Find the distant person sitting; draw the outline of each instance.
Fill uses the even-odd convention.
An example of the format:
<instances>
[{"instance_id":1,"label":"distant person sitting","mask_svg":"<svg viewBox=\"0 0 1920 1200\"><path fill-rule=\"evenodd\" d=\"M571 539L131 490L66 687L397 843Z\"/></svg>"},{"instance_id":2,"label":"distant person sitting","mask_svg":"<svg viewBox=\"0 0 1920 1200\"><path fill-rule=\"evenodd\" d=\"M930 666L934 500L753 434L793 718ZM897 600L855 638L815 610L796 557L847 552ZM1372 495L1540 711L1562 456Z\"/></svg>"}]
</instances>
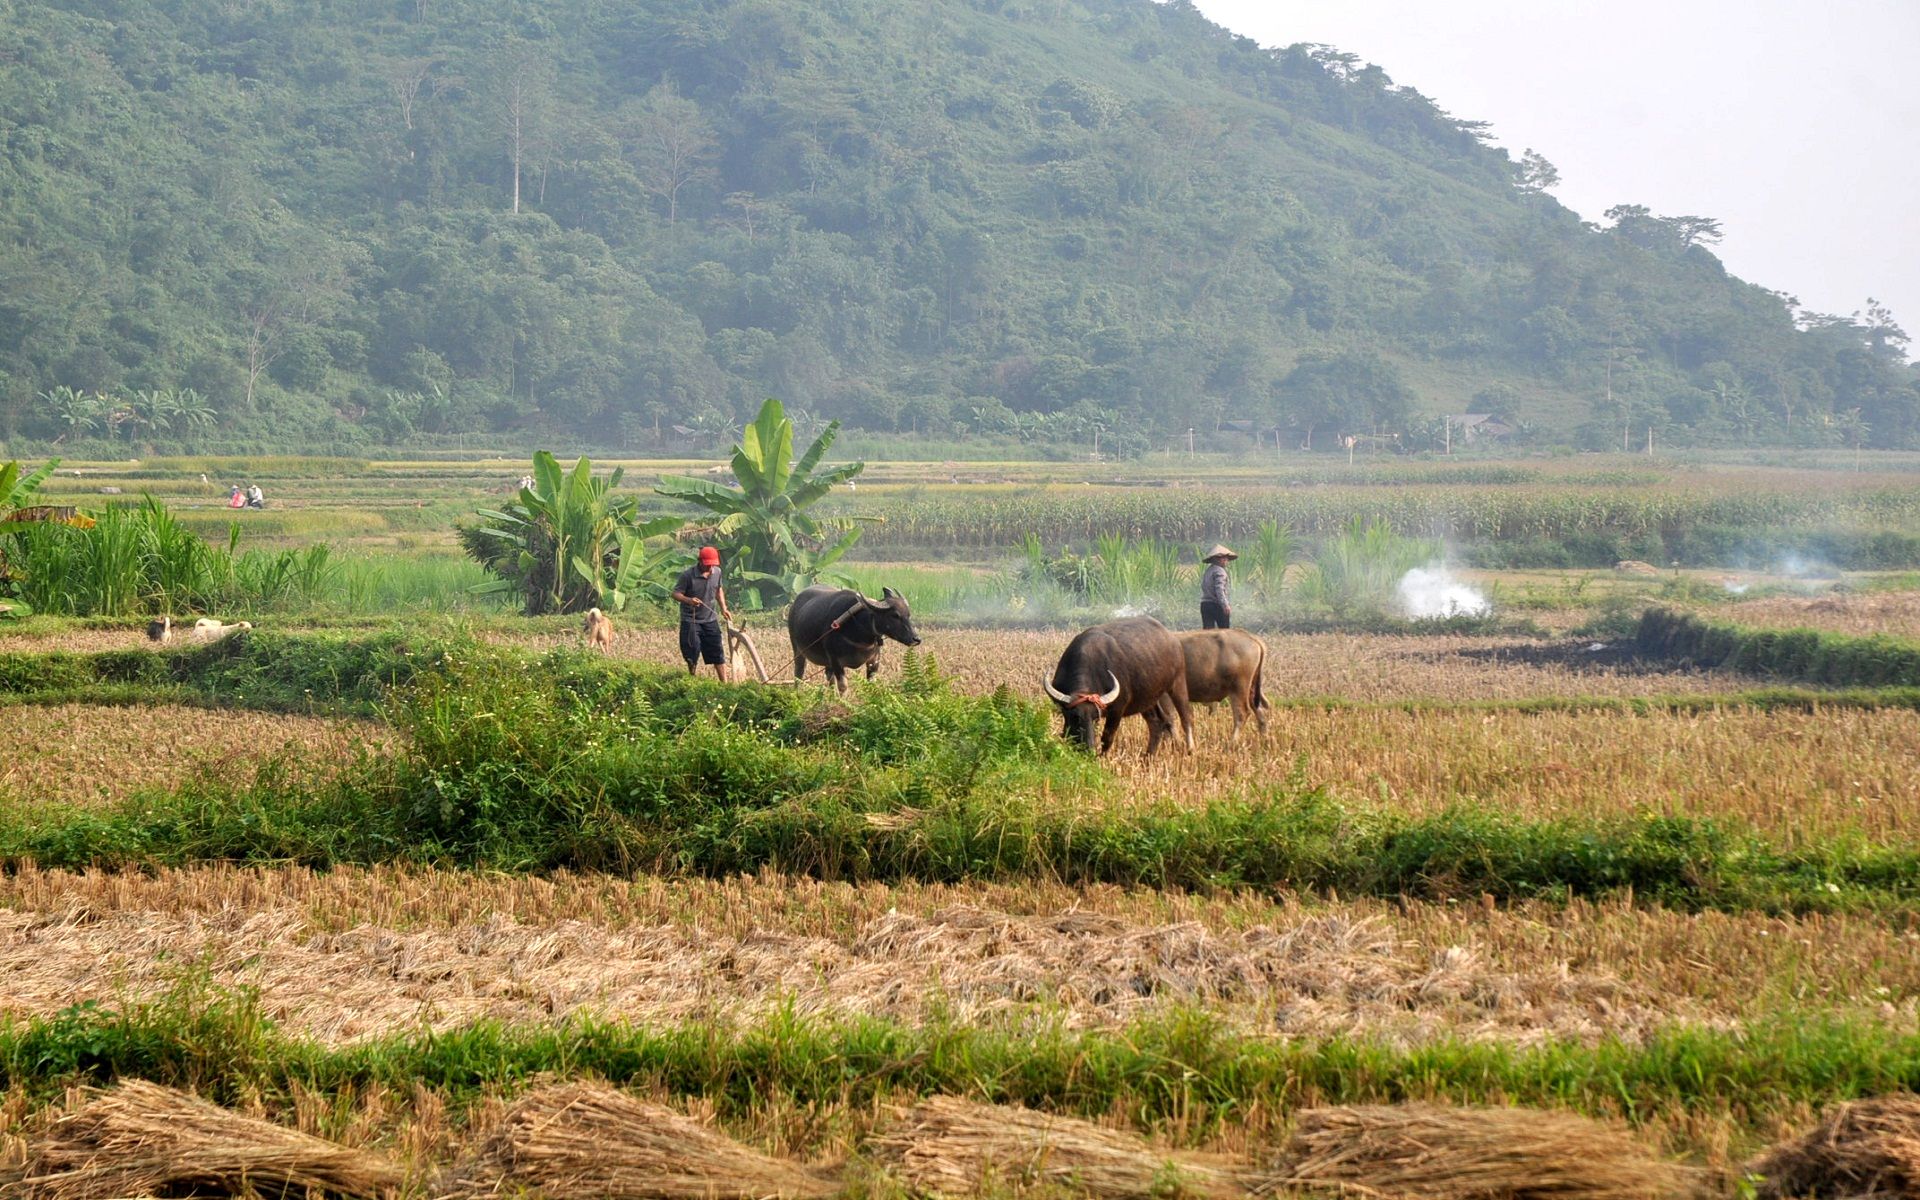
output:
<instances>
[{"instance_id":1,"label":"distant person sitting","mask_svg":"<svg viewBox=\"0 0 1920 1200\"><path fill-rule=\"evenodd\" d=\"M229 496L228 507L236 509L244 507L247 502L246 494L239 485L233 485Z\"/></svg>"},{"instance_id":2,"label":"distant person sitting","mask_svg":"<svg viewBox=\"0 0 1920 1200\"><path fill-rule=\"evenodd\" d=\"M247 505L252 508L259 509L264 508L264 495L262 489L257 485L251 485L248 490Z\"/></svg>"}]
</instances>

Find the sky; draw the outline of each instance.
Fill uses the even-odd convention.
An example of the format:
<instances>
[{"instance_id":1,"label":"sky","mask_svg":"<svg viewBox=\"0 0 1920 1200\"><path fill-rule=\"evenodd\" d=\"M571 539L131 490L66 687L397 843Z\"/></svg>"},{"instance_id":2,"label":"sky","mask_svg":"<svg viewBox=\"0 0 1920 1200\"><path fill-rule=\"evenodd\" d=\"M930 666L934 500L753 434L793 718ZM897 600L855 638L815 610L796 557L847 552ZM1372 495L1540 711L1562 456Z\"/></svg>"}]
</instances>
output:
<instances>
[{"instance_id":1,"label":"sky","mask_svg":"<svg viewBox=\"0 0 1920 1200\"><path fill-rule=\"evenodd\" d=\"M1920 342L1920 0L1412 0L1195 0L1209 19L1266 45L1328 43L1382 67L1395 83L1415 88L1456 118L1490 121L1493 139L1517 157L1529 146L1545 155L1562 175L1553 195L1590 221L1618 203L1642 203L1661 216L1698 215L1721 220L1726 238L1715 250L1734 275L1799 298L1805 309L1846 315L1863 310L1870 295L1888 305L1901 325Z\"/></svg>"}]
</instances>

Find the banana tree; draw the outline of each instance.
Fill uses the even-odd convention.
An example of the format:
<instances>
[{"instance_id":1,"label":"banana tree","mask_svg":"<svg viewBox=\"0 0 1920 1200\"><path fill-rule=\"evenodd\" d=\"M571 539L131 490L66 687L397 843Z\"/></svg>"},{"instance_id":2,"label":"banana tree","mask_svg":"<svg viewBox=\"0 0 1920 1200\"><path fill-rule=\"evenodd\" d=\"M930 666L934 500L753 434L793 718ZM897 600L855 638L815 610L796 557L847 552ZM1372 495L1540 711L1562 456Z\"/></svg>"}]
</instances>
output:
<instances>
[{"instance_id":1,"label":"banana tree","mask_svg":"<svg viewBox=\"0 0 1920 1200\"><path fill-rule=\"evenodd\" d=\"M865 467L862 461L819 470L820 462L838 435L838 422L830 423L795 461L793 425L778 400L768 399L735 447L731 463L738 490L711 481L682 476L664 476L654 489L660 495L694 505L718 517L710 531L728 553L728 573L736 592L750 595L759 607L773 607L786 602L801 589L824 578L837 579L829 570L860 538L859 518L825 519L808 511L835 487L856 477Z\"/></svg>"},{"instance_id":2,"label":"banana tree","mask_svg":"<svg viewBox=\"0 0 1920 1200\"><path fill-rule=\"evenodd\" d=\"M682 523L675 517L639 521L637 497L614 495L624 470L617 468L606 478L593 477L590 460L582 456L570 471L563 469L550 452L540 451L533 457L533 486L520 488L515 501L497 510L479 510L482 524L457 531L466 552L498 577L475 591L520 594L528 615L580 612L595 606L614 612L624 608L636 591L671 565L677 552L670 545L649 551L647 541L675 531Z\"/></svg>"},{"instance_id":3,"label":"banana tree","mask_svg":"<svg viewBox=\"0 0 1920 1200\"><path fill-rule=\"evenodd\" d=\"M25 506L42 483L52 475L60 460L56 458L31 471L23 473L21 464L18 460L9 461L0 467L0 517Z\"/></svg>"}]
</instances>

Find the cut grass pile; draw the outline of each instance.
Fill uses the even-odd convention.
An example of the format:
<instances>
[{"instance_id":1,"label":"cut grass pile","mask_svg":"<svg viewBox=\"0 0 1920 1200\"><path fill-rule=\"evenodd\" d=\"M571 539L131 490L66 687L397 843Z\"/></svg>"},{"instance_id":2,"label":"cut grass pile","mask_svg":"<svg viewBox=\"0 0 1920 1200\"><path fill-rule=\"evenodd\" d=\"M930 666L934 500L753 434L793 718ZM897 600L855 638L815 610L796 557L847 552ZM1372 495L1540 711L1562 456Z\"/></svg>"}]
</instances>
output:
<instances>
[{"instance_id":1,"label":"cut grass pile","mask_svg":"<svg viewBox=\"0 0 1920 1200\"><path fill-rule=\"evenodd\" d=\"M257 1190L296 1190L364 1198L387 1197L398 1191L405 1179L399 1167L375 1152L347 1147L266 1121L241 1115L176 1090L135 1079L86 1099L78 1108L50 1122L29 1139L30 1155L19 1177L8 1182L5 1194L25 1200L111 1200L118 1197L201 1193L252 1194Z\"/></svg>"},{"instance_id":2,"label":"cut grass pile","mask_svg":"<svg viewBox=\"0 0 1920 1200\"><path fill-rule=\"evenodd\" d=\"M1905 1198L1920 1194L1920 1095L1894 1094L1840 1104L1825 1114L1819 1124L1799 1137L1776 1146L1749 1163L1743 1173L1761 1181L1755 1193L1764 1200L1784 1200L1791 1197Z\"/></svg>"},{"instance_id":3,"label":"cut grass pile","mask_svg":"<svg viewBox=\"0 0 1920 1200\"><path fill-rule=\"evenodd\" d=\"M495 1197L505 1189L528 1189L549 1200L812 1200L840 1193L841 1185L832 1173L812 1172L753 1149L663 1106L650 1104L602 1084L574 1083L539 1087L516 1102L472 1158L435 1189L436 1200Z\"/></svg>"},{"instance_id":4,"label":"cut grass pile","mask_svg":"<svg viewBox=\"0 0 1920 1200\"><path fill-rule=\"evenodd\" d=\"M957 1196L1049 1186L1103 1200L1148 1200L1155 1197L1237 1197L1246 1192L1231 1162L1189 1153L1157 1151L1134 1132L1100 1127L1088 1121L1010 1106L981 1104L950 1096L934 1096L922 1102L882 1129L867 1145L874 1159L918 1194Z\"/></svg>"},{"instance_id":5,"label":"cut grass pile","mask_svg":"<svg viewBox=\"0 0 1920 1200\"><path fill-rule=\"evenodd\" d=\"M1266 1182L1269 1190L1290 1187L1383 1197L1417 1197L1421 1200L1666 1200L1695 1195L1702 1191L1700 1174L1653 1158L1625 1133L1577 1115L1502 1108L1451 1108L1428 1105L1376 1106L1311 1109L1302 1113L1277 1165Z\"/></svg>"}]
</instances>

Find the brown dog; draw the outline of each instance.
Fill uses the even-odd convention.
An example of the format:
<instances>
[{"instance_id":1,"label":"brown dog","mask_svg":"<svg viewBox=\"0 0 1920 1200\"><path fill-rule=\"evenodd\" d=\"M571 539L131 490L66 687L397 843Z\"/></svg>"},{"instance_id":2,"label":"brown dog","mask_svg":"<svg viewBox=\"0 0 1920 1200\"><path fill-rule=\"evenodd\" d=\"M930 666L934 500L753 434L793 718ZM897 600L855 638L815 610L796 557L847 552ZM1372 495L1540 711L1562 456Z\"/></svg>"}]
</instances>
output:
<instances>
[{"instance_id":1,"label":"brown dog","mask_svg":"<svg viewBox=\"0 0 1920 1200\"><path fill-rule=\"evenodd\" d=\"M588 645L605 653L610 653L614 637L614 630L611 620L598 607L588 609L583 622L582 630L586 638Z\"/></svg>"}]
</instances>

